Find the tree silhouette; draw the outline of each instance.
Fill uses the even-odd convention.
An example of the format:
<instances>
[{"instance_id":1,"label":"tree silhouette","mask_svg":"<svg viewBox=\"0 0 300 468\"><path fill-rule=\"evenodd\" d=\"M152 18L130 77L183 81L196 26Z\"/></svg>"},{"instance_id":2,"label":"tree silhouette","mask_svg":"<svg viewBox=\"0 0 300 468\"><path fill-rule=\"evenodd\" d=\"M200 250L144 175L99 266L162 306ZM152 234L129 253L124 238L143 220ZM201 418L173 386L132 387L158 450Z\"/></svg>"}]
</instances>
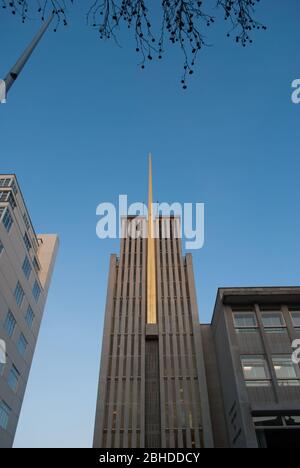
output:
<instances>
[{"instance_id":1,"label":"tree silhouette","mask_svg":"<svg viewBox=\"0 0 300 468\"><path fill-rule=\"evenodd\" d=\"M158 19L154 17L151 0L92 0L87 12L87 23L98 31L101 39L113 39L118 43L118 33L123 22L133 32L136 44L136 51L141 57L140 65L143 70L147 61L151 61L155 58L162 59L167 41L180 47L183 53L184 61L181 83L185 90L187 86L187 76L193 74L198 53L206 44L204 31L216 22L216 16L206 10L205 1L195 0L153 0L160 3L161 11L161 17ZM234 40L243 47L252 42L250 35L254 29L266 29L266 26L254 19L255 6L261 0L208 0L214 8L214 13L218 9L222 11L224 19L228 24L228 37L233 36ZM43 21L49 13L53 12L56 18L55 32L61 23L67 27L67 10L68 4L74 4L73 0L1 0L3 8L9 10L14 15L19 15L23 22L36 12Z\"/></svg>"}]
</instances>

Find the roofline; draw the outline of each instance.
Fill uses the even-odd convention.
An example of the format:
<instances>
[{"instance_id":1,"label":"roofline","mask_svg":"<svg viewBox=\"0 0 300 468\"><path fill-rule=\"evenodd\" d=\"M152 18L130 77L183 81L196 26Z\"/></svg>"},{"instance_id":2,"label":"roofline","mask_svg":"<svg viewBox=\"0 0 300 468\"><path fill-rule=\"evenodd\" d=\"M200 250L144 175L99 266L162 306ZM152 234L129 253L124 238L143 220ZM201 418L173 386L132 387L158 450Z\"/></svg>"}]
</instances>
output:
<instances>
[{"instance_id":1,"label":"roofline","mask_svg":"<svg viewBox=\"0 0 300 468\"><path fill-rule=\"evenodd\" d=\"M222 295L225 296L230 294L225 294L231 292L230 296L231 295L242 296L246 296L248 292L252 292L256 291L261 292L261 290L266 290L264 291L269 292L273 291L274 293L278 292L278 294L286 295L289 291L297 290L299 297L300 295L300 285L294 286L250 286L242 287L244 286L238 287L220 287L217 289L217 293L214 306L213 313L211 321L211 324L213 324L215 317L216 313L216 309L218 302L221 298L221 292L226 293Z\"/></svg>"},{"instance_id":2,"label":"roofline","mask_svg":"<svg viewBox=\"0 0 300 468\"><path fill-rule=\"evenodd\" d=\"M17 184L20 195L26 211L26 213L28 216L29 221L31 225L32 230L36 240L38 246L38 237L35 229L26 203L23 195L21 187L19 183L18 177L17 177L16 173L7 173L9 174L4 173L0 173L0 176L7 177L7 178L12 177L14 177Z\"/></svg>"}]
</instances>

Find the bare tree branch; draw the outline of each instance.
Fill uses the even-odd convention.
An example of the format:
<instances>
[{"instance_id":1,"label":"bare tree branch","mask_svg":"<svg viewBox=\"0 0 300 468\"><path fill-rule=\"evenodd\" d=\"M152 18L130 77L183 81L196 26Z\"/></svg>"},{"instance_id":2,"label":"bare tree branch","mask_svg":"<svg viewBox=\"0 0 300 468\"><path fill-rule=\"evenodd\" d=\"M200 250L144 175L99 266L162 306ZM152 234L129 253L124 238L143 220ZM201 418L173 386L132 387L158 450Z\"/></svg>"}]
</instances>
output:
<instances>
[{"instance_id":1,"label":"bare tree branch","mask_svg":"<svg viewBox=\"0 0 300 468\"><path fill-rule=\"evenodd\" d=\"M181 81L183 88L187 89L187 76L193 74L196 61L199 51L206 45L205 36L206 29L216 22L216 18L212 13L208 13L204 6L205 1L197 0L154 0L161 3L161 16L159 20L155 19L156 32L152 24L154 16L153 0L129 0L91 0L91 5L87 13L87 23L98 31L101 39L114 39L118 44L118 33L122 24L133 31L136 44L136 51L141 57L140 65L143 70L147 61L152 61L154 57L162 59L167 41L180 47L184 57L183 71ZM219 9L223 11L225 21L229 23L228 37L233 36L236 42L244 47L253 41L250 35L254 29L267 29L264 25L254 19L255 6L261 0L210 0L210 4L214 6L214 13ZM12 14L21 16L23 22L34 13L38 13L43 21L47 14L53 12L56 16L57 22L55 30L61 22L67 26L66 7L67 2L73 4L73 0L13 0L1 0L4 8L11 10Z\"/></svg>"}]
</instances>

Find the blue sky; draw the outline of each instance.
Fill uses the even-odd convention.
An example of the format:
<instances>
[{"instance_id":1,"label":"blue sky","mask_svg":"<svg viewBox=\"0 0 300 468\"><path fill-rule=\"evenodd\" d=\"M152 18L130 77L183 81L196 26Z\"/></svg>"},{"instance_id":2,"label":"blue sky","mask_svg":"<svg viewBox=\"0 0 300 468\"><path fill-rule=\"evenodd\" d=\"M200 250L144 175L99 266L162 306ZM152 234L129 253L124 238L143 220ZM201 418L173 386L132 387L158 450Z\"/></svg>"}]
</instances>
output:
<instances>
[{"instance_id":1,"label":"blue sky","mask_svg":"<svg viewBox=\"0 0 300 468\"><path fill-rule=\"evenodd\" d=\"M69 27L46 35L10 94L8 104L0 107L1 136L0 157L1 172L16 172L37 231L59 233L61 245L15 441L15 447L90 447L92 442L103 320L110 253L119 251L119 241L100 241L96 236L96 206L103 201L117 202L119 194L128 194L129 201L147 201L147 153L153 152L155 198L160 201L204 202L206 207L206 241L203 249L193 253L200 319L203 323L210 320L217 288L222 286L299 285L299 247L300 231L299 204L299 138L300 106L291 103L291 81L300 77L299 54L300 31L299 24L300 6L298 0L290 0L289 7L281 0L263 0L256 14L269 26L267 32L256 32L253 46L243 49L225 37L224 28L215 26L207 40L213 45L200 54L196 72L184 93L179 85L182 62L181 52L171 48L162 63L154 62L142 72L138 67L134 41L129 34L122 34L122 49L111 42L103 43L84 23L84 6L71 14ZM0 74L4 76L40 25L33 22L23 25L0 10L0 35L1 47Z\"/></svg>"}]
</instances>

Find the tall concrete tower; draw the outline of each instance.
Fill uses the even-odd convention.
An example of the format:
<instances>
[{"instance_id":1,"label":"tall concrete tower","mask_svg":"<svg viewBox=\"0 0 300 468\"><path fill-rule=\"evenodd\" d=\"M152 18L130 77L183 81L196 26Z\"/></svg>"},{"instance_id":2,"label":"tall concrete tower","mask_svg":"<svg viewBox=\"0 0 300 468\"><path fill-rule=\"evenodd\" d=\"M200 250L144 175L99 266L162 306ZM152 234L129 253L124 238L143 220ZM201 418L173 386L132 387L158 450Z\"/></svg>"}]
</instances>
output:
<instances>
[{"instance_id":1,"label":"tall concrete tower","mask_svg":"<svg viewBox=\"0 0 300 468\"><path fill-rule=\"evenodd\" d=\"M149 156L149 195L148 217L127 217L122 220L121 256L111 255L104 329L94 439L94 448L190 448L211 447L213 443L201 338L191 255L182 256L181 240L178 234L180 230L180 218L173 216L154 216L152 205L152 158Z\"/></svg>"}]
</instances>

